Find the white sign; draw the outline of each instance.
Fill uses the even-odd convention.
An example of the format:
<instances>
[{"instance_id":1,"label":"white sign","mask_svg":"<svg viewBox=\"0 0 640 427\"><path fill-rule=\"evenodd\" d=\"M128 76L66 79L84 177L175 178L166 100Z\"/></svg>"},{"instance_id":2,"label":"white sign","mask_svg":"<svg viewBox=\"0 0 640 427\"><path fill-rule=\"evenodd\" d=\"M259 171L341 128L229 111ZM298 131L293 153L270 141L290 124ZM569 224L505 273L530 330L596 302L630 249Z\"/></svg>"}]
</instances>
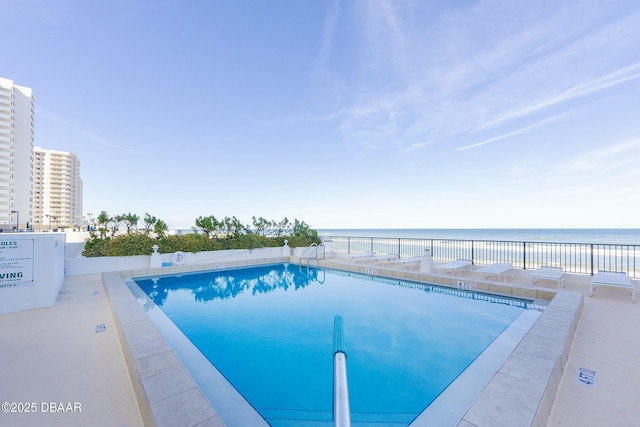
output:
<instances>
[{"instance_id":1,"label":"white sign","mask_svg":"<svg viewBox=\"0 0 640 427\"><path fill-rule=\"evenodd\" d=\"M594 386L596 382L596 371L591 369L583 368L578 368L578 375L577 377L578 381L589 386Z\"/></svg>"},{"instance_id":2,"label":"white sign","mask_svg":"<svg viewBox=\"0 0 640 427\"><path fill-rule=\"evenodd\" d=\"M0 288L33 284L33 275L34 269L33 265L34 251L34 239L13 239L0 239Z\"/></svg>"}]
</instances>

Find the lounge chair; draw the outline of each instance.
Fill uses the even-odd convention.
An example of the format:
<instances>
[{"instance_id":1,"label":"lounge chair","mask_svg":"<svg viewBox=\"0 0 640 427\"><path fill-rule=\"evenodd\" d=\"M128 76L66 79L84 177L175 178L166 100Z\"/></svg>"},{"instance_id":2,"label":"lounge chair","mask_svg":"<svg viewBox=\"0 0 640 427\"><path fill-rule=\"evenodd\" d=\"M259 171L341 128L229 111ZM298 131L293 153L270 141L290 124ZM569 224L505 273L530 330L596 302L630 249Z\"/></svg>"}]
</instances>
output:
<instances>
[{"instance_id":1,"label":"lounge chair","mask_svg":"<svg viewBox=\"0 0 640 427\"><path fill-rule=\"evenodd\" d=\"M366 253L361 253L349 254L348 257L351 258L358 258L367 257L371 257L375 255L375 252L364 252Z\"/></svg>"},{"instance_id":2,"label":"lounge chair","mask_svg":"<svg viewBox=\"0 0 640 427\"><path fill-rule=\"evenodd\" d=\"M494 263L492 265L478 269L477 272L485 274L485 278L489 278L489 275L494 274L498 276L499 281L504 281L501 274L506 273L504 278L505 280L509 273L513 269L512 263Z\"/></svg>"},{"instance_id":3,"label":"lounge chair","mask_svg":"<svg viewBox=\"0 0 640 427\"><path fill-rule=\"evenodd\" d=\"M385 255L380 255L378 256L374 255L356 258L355 260L358 261L363 261L367 262L374 261L372 262L383 261L388 261L390 260L399 258L399 254L389 254Z\"/></svg>"},{"instance_id":4,"label":"lounge chair","mask_svg":"<svg viewBox=\"0 0 640 427\"><path fill-rule=\"evenodd\" d=\"M415 257L407 258L401 258L391 261L392 263L397 264L403 264L416 263L421 261L423 257L421 256L413 256Z\"/></svg>"},{"instance_id":5,"label":"lounge chair","mask_svg":"<svg viewBox=\"0 0 640 427\"><path fill-rule=\"evenodd\" d=\"M460 276L463 270L467 270L471 272L472 265L472 261L467 259L456 259L458 260L444 264L436 265L436 269L443 270L448 270L449 273L453 273L454 271L458 271L458 275Z\"/></svg>"},{"instance_id":6,"label":"lounge chair","mask_svg":"<svg viewBox=\"0 0 640 427\"><path fill-rule=\"evenodd\" d=\"M554 280L558 282L558 289L564 288L564 277L565 275L562 267L542 266L529 274L529 285L531 286L532 280L536 281L541 279L544 280Z\"/></svg>"},{"instance_id":7,"label":"lounge chair","mask_svg":"<svg viewBox=\"0 0 640 427\"><path fill-rule=\"evenodd\" d=\"M635 303L635 287L626 272L618 271L606 271L600 270L593 278L590 285L590 296L592 296L596 286L604 286L621 287L630 289L632 297L632 302Z\"/></svg>"}]
</instances>

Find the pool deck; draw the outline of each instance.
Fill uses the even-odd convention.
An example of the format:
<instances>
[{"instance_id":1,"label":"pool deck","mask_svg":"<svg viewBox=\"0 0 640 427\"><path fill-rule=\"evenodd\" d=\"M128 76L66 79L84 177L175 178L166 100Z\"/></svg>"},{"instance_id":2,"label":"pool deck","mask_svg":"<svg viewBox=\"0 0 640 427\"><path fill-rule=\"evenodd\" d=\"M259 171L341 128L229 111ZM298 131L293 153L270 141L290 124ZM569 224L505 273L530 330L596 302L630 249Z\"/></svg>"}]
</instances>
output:
<instances>
[{"instance_id":1,"label":"pool deck","mask_svg":"<svg viewBox=\"0 0 640 427\"><path fill-rule=\"evenodd\" d=\"M0 410L0 426L67 426L71 427L98 426L137 427L143 425L141 416L114 325L114 321L102 283L101 275L66 277L55 307L0 315L0 402L35 403L35 412L9 413ZM54 409L59 409L59 403L63 403L65 411L68 404L80 403L80 411L52 412L50 402L56 402ZM105 325L104 332L97 332L98 325Z\"/></svg>"},{"instance_id":2,"label":"pool deck","mask_svg":"<svg viewBox=\"0 0 640 427\"><path fill-rule=\"evenodd\" d=\"M0 413L0 426L103 426L136 427L144 424L116 330L116 326L100 275L66 277L56 307L0 315L0 402L29 403L28 407L37 409L31 413ZM549 418L547 426L571 426L636 425L640 417L640 372L636 367L640 356L640 304L633 304L628 291L612 288L599 288L591 299L588 295L589 277L569 275L567 279L565 290L580 292L584 295L584 309ZM515 269L505 283L528 286L528 272ZM595 371L595 384L588 385L577 380L579 367ZM557 287L556 283L540 281L534 287L552 290ZM409 274L418 271L415 264L394 267ZM472 276L463 274L460 280L475 280L480 276L476 273ZM60 402L64 408L67 412L60 411Z\"/></svg>"}]
</instances>

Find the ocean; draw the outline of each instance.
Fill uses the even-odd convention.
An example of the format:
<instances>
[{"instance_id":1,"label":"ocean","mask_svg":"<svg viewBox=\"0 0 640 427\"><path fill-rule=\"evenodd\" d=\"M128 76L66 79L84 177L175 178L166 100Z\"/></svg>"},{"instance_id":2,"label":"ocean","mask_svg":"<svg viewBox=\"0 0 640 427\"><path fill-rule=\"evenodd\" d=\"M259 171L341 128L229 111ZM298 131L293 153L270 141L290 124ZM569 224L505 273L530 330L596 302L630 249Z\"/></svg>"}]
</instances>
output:
<instances>
[{"instance_id":1,"label":"ocean","mask_svg":"<svg viewBox=\"0 0 640 427\"><path fill-rule=\"evenodd\" d=\"M640 245L640 229L636 228L574 229L570 228L564 229L511 229L506 229L318 229L318 235L324 236L375 237L404 238L437 239L473 240L533 242L572 243L614 244L625 245Z\"/></svg>"}]
</instances>

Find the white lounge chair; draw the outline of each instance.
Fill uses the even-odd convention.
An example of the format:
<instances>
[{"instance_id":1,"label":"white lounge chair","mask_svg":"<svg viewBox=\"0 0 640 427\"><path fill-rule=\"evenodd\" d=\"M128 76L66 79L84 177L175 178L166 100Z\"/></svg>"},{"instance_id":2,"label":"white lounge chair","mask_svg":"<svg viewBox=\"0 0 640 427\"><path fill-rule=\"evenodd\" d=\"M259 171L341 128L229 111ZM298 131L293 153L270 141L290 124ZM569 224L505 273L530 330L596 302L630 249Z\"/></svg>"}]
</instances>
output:
<instances>
[{"instance_id":1,"label":"white lounge chair","mask_svg":"<svg viewBox=\"0 0 640 427\"><path fill-rule=\"evenodd\" d=\"M542 266L529 274L529 284L531 287L531 281L534 280L534 282L540 279L547 280L554 280L558 282L558 289L564 288L564 278L565 274L562 267Z\"/></svg>"},{"instance_id":2,"label":"white lounge chair","mask_svg":"<svg viewBox=\"0 0 640 427\"><path fill-rule=\"evenodd\" d=\"M390 260L399 258L399 254L388 254L386 255L380 255L378 256L374 255L356 258L355 260L358 261L372 262L383 261L388 261Z\"/></svg>"},{"instance_id":3,"label":"white lounge chair","mask_svg":"<svg viewBox=\"0 0 640 427\"><path fill-rule=\"evenodd\" d=\"M590 296L592 296L596 286L604 286L621 287L630 289L632 297L632 302L635 303L635 287L626 272L618 271L606 271L600 270L593 278L590 285Z\"/></svg>"},{"instance_id":4,"label":"white lounge chair","mask_svg":"<svg viewBox=\"0 0 640 427\"><path fill-rule=\"evenodd\" d=\"M396 260L391 261L392 263L397 264L406 264L419 262L421 261L423 257L421 256L413 256L415 257L407 258L400 258Z\"/></svg>"},{"instance_id":5,"label":"white lounge chair","mask_svg":"<svg viewBox=\"0 0 640 427\"><path fill-rule=\"evenodd\" d=\"M504 281L501 275L505 273L505 280L509 273L513 269L512 263L495 263L491 265L477 270L480 273L485 274L485 278L489 278L489 275L494 274L498 276L499 281Z\"/></svg>"},{"instance_id":6,"label":"white lounge chair","mask_svg":"<svg viewBox=\"0 0 640 427\"><path fill-rule=\"evenodd\" d=\"M359 253L349 254L348 257L351 258L356 258L371 257L375 255L375 252L366 252L364 253Z\"/></svg>"},{"instance_id":7,"label":"white lounge chair","mask_svg":"<svg viewBox=\"0 0 640 427\"><path fill-rule=\"evenodd\" d=\"M449 273L453 273L454 271L458 271L458 275L460 276L463 270L467 270L471 272L472 265L472 261L467 259L458 259L454 261L444 264L436 265L436 269L443 270L448 270Z\"/></svg>"}]
</instances>

